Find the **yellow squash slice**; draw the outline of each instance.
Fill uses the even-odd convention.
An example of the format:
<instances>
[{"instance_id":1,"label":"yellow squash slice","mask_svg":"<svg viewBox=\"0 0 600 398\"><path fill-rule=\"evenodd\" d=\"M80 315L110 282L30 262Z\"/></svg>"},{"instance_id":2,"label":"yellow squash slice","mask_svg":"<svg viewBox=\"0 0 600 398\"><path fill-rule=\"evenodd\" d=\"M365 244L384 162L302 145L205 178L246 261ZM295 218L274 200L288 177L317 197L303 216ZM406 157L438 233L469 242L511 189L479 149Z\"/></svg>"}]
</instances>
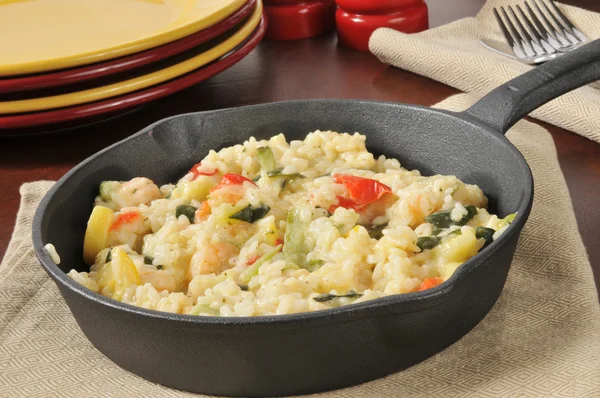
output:
<instances>
[{"instance_id":1,"label":"yellow squash slice","mask_svg":"<svg viewBox=\"0 0 600 398\"><path fill-rule=\"evenodd\" d=\"M99 287L100 291L108 287L111 292L114 291L115 282L113 278L112 271L112 264L109 260L109 262L103 264L96 268L96 273L97 271L96 277L96 281Z\"/></svg>"},{"instance_id":2,"label":"yellow squash slice","mask_svg":"<svg viewBox=\"0 0 600 398\"><path fill-rule=\"evenodd\" d=\"M441 257L445 258L447 262L454 263L461 263L476 255L480 247L477 242L475 235L471 233L467 234L463 234L445 239L436 249L438 249Z\"/></svg>"},{"instance_id":3,"label":"yellow squash slice","mask_svg":"<svg viewBox=\"0 0 600 398\"><path fill-rule=\"evenodd\" d=\"M112 275L115 281L115 286L113 298L120 301L126 288L132 285L140 285L140 277L136 267L125 251L119 247L115 247L112 251L112 258L111 263Z\"/></svg>"},{"instance_id":4,"label":"yellow squash slice","mask_svg":"<svg viewBox=\"0 0 600 398\"><path fill-rule=\"evenodd\" d=\"M95 206L89 218L84 240L84 244L83 257L85 262L89 265L94 264L96 256L100 251L108 246L108 241L109 229L112 223L113 216L113 212L111 209L101 206Z\"/></svg>"},{"instance_id":5,"label":"yellow squash slice","mask_svg":"<svg viewBox=\"0 0 600 398\"><path fill-rule=\"evenodd\" d=\"M171 193L171 197L175 199L178 198L182 198L186 200L190 200L194 199L200 201L205 200L208 195L213 184L209 181L203 180L197 180L184 182L180 183L175 187Z\"/></svg>"}]
</instances>

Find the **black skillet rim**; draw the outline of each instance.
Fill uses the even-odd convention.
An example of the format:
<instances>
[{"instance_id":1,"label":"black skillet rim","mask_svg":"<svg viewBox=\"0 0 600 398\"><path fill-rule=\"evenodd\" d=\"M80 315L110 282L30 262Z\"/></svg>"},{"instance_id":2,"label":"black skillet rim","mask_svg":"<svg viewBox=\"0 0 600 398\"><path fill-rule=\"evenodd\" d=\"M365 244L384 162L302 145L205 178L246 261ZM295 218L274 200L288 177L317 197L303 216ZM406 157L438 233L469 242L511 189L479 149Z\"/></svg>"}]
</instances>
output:
<instances>
[{"instance_id":1,"label":"black skillet rim","mask_svg":"<svg viewBox=\"0 0 600 398\"><path fill-rule=\"evenodd\" d=\"M403 104L386 101L374 101L339 99L310 100L285 101L246 106L247 109L258 108L275 104L297 104L323 102L344 102L394 105L441 113L475 125L497 139L507 141L509 150L516 154L526 168L531 188L519 207L516 217L512 224L513 228L509 228L500 237L484 250L462 264L446 282L434 288L424 291L392 295L363 302L330 309L292 314L243 317L200 316L170 313L146 309L117 301L91 291L73 280L54 263L44 248L41 233L41 222L48 204L60 186L80 169L100 155L136 137L146 134L155 127L172 119L199 114L217 113L237 109L231 108L181 114L162 119L90 156L75 166L55 183L41 201L35 213L32 225L32 239L37 258L48 274L58 283L89 300L132 314L163 320L173 321L191 325L234 327L254 325L294 325L298 323L318 320L327 324L375 317L379 315L408 313L435 306L447 294L453 289L457 281L467 274L480 263L493 256L506 242L521 231L529 215L533 201L533 178L530 168L520 151L499 132L492 130L488 127L463 117L458 113L411 104ZM393 305L408 307L390 312L389 308ZM407 308L411 305L417 305L416 308ZM423 305L426 300L428 305Z\"/></svg>"}]
</instances>

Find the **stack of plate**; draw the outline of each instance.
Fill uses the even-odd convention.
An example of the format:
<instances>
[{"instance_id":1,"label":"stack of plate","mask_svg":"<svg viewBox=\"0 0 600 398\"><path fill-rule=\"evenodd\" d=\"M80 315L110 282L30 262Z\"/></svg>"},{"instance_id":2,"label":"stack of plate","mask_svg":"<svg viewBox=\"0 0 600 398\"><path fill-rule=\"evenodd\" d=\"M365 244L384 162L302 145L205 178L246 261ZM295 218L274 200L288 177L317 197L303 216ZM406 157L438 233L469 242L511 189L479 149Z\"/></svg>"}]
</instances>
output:
<instances>
[{"instance_id":1,"label":"stack of plate","mask_svg":"<svg viewBox=\"0 0 600 398\"><path fill-rule=\"evenodd\" d=\"M194 85L232 66L250 52L263 37L266 29L261 0L1 0L0 5L0 121L0 134L29 127L77 121L121 112Z\"/></svg>"}]
</instances>

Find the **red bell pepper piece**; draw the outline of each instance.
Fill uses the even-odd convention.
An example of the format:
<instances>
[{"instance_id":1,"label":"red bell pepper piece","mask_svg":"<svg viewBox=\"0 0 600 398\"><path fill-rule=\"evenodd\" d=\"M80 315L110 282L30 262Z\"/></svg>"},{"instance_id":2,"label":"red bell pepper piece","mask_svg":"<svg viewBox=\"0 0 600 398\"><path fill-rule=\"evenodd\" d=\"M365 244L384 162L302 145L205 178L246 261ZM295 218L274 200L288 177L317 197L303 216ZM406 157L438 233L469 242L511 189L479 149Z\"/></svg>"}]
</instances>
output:
<instances>
[{"instance_id":1,"label":"red bell pepper piece","mask_svg":"<svg viewBox=\"0 0 600 398\"><path fill-rule=\"evenodd\" d=\"M376 180L351 175L339 174L332 176L337 183L345 185L352 199L362 206L373 202L379 199L387 193L391 193L391 188L388 186Z\"/></svg>"},{"instance_id":2,"label":"red bell pepper piece","mask_svg":"<svg viewBox=\"0 0 600 398\"><path fill-rule=\"evenodd\" d=\"M343 207L349 209L353 209L358 211L368 205L382 198L383 196L392 192L390 187L376 180L351 175L341 174L335 174L333 177L337 184L343 184L346 188L350 197L338 196L338 204L331 206L329 210L331 213L338 207Z\"/></svg>"},{"instance_id":3,"label":"red bell pepper piece","mask_svg":"<svg viewBox=\"0 0 600 398\"><path fill-rule=\"evenodd\" d=\"M203 168L202 171L198 170L201 166L202 168L202 164L201 162L196 164L191 168L189 172L193 173L193 179L195 179L199 176L212 176L216 174L218 170L215 168L216 169L210 168Z\"/></svg>"},{"instance_id":4,"label":"red bell pepper piece","mask_svg":"<svg viewBox=\"0 0 600 398\"><path fill-rule=\"evenodd\" d=\"M438 277L433 277L435 278L430 278L423 280L422 284L420 286L417 291L423 291L429 289L430 289L439 285L444 281L443 279Z\"/></svg>"},{"instance_id":5,"label":"red bell pepper piece","mask_svg":"<svg viewBox=\"0 0 600 398\"><path fill-rule=\"evenodd\" d=\"M226 173L223 177L220 183L210 190L211 192L215 191L224 187L234 185L242 185L246 182L250 182L252 184L256 186L254 182L247 178L240 175L231 173Z\"/></svg>"},{"instance_id":6,"label":"red bell pepper piece","mask_svg":"<svg viewBox=\"0 0 600 398\"><path fill-rule=\"evenodd\" d=\"M360 210L361 206L360 206L353 200L340 195L337 196L338 202L338 203L334 205L331 205L329 209L328 208L329 213L334 213L336 208L341 207L347 209L353 209L357 211Z\"/></svg>"},{"instance_id":7,"label":"red bell pepper piece","mask_svg":"<svg viewBox=\"0 0 600 398\"><path fill-rule=\"evenodd\" d=\"M254 264L260 257L259 255L256 255L249 259L249 260L247 264L249 266Z\"/></svg>"}]
</instances>

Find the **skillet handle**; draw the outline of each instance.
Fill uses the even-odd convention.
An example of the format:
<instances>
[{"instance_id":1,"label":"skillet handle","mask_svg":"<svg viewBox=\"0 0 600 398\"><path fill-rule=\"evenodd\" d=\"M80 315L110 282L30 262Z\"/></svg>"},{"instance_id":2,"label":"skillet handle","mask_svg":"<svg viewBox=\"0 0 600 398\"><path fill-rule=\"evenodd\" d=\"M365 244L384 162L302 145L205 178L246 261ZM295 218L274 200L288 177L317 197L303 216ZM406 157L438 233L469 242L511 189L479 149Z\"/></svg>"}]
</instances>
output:
<instances>
[{"instance_id":1,"label":"skillet handle","mask_svg":"<svg viewBox=\"0 0 600 398\"><path fill-rule=\"evenodd\" d=\"M570 91L600 79L600 38L560 57L541 65L493 90L472 106L461 114L468 119L474 118L495 130L504 133L518 121L534 110L548 102Z\"/></svg>"}]
</instances>

